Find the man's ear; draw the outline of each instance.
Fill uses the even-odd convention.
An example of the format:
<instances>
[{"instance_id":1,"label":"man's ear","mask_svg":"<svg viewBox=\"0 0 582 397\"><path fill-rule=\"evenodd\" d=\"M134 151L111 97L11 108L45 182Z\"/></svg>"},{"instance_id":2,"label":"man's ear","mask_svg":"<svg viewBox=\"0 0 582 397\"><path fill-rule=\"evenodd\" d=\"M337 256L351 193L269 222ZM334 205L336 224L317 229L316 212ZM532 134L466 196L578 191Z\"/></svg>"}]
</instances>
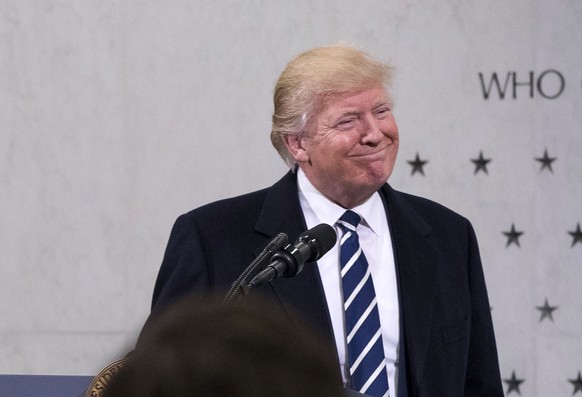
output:
<instances>
[{"instance_id":1,"label":"man's ear","mask_svg":"<svg viewBox=\"0 0 582 397\"><path fill-rule=\"evenodd\" d=\"M286 135L282 138L290 154L295 160L296 162L300 163L309 161L309 157L307 152L303 144L304 142L303 138L297 135Z\"/></svg>"}]
</instances>

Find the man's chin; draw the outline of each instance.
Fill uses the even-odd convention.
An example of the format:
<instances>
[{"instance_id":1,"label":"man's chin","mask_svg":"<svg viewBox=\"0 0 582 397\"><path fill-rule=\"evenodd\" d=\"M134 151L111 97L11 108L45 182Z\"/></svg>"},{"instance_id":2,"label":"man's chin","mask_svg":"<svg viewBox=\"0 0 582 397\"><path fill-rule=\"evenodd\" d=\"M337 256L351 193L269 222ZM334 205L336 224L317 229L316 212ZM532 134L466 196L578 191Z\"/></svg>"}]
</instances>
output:
<instances>
[{"instance_id":1,"label":"man's chin","mask_svg":"<svg viewBox=\"0 0 582 397\"><path fill-rule=\"evenodd\" d=\"M369 188L375 188L375 190L379 189L382 185L386 183L392 172L392 168L380 167L372 167L367 170L365 174L366 184Z\"/></svg>"}]
</instances>

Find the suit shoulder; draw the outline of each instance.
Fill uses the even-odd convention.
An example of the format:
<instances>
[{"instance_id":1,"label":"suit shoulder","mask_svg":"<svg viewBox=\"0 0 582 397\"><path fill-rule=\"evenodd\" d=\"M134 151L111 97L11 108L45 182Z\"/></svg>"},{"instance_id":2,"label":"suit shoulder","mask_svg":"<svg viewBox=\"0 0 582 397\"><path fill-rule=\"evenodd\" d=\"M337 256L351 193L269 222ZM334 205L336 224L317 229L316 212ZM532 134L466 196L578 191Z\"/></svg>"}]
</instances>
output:
<instances>
[{"instance_id":1,"label":"suit shoulder","mask_svg":"<svg viewBox=\"0 0 582 397\"><path fill-rule=\"evenodd\" d=\"M433 221L440 221L466 223L470 221L464 216L449 208L442 204L430 199L408 193L397 191L390 188L392 196L396 198L409 206L413 210L420 215L423 219Z\"/></svg>"},{"instance_id":2,"label":"suit shoulder","mask_svg":"<svg viewBox=\"0 0 582 397\"><path fill-rule=\"evenodd\" d=\"M186 222L190 222L205 223L207 222L216 223L219 219L221 223L229 220L229 219L256 218L260 212L266 195L269 189L265 188L260 190L211 202L191 210L179 217L177 221Z\"/></svg>"},{"instance_id":3,"label":"suit shoulder","mask_svg":"<svg viewBox=\"0 0 582 397\"><path fill-rule=\"evenodd\" d=\"M252 222L256 222L264 211L264 207L267 202L280 206L279 210L284 212L298 203L296 182L296 178L293 173L289 172L271 186L248 193L228 198L221 199L201 206L190 211L178 218L178 221L182 221L187 220L191 222L218 224L235 229L242 227L247 226Z\"/></svg>"}]
</instances>

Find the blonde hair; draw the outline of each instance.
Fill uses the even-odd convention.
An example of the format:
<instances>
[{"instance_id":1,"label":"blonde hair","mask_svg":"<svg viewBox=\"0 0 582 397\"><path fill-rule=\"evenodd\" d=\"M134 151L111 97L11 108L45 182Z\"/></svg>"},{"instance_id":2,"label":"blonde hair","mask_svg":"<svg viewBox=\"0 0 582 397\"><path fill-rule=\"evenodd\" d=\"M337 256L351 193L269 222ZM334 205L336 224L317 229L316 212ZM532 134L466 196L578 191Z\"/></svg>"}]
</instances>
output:
<instances>
[{"instance_id":1,"label":"blonde hair","mask_svg":"<svg viewBox=\"0 0 582 397\"><path fill-rule=\"evenodd\" d=\"M295 161L288 152L284 142L284 137L288 135L301 135L306 134L311 119L331 101L343 95L361 92L367 89L382 86L387 92L391 81L392 73L391 67L372 58L362 51L344 44L337 44L329 46L316 48L302 53L289 62L276 83L274 93L274 109L272 120L271 142L281 156L290 167L294 169Z\"/></svg>"}]
</instances>

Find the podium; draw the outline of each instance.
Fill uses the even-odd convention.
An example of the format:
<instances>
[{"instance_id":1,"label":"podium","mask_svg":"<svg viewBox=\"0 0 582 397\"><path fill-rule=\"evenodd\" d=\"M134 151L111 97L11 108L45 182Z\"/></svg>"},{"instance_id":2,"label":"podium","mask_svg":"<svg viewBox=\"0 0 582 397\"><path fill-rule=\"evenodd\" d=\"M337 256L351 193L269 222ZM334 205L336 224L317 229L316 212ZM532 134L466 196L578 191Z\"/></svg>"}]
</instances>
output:
<instances>
[{"instance_id":1,"label":"podium","mask_svg":"<svg viewBox=\"0 0 582 397\"><path fill-rule=\"evenodd\" d=\"M92 376L67 376L45 375L0 375L0 397L52 397L56 396L63 397L83 397L87 389L93 378Z\"/></svg>"}]
</instances>

